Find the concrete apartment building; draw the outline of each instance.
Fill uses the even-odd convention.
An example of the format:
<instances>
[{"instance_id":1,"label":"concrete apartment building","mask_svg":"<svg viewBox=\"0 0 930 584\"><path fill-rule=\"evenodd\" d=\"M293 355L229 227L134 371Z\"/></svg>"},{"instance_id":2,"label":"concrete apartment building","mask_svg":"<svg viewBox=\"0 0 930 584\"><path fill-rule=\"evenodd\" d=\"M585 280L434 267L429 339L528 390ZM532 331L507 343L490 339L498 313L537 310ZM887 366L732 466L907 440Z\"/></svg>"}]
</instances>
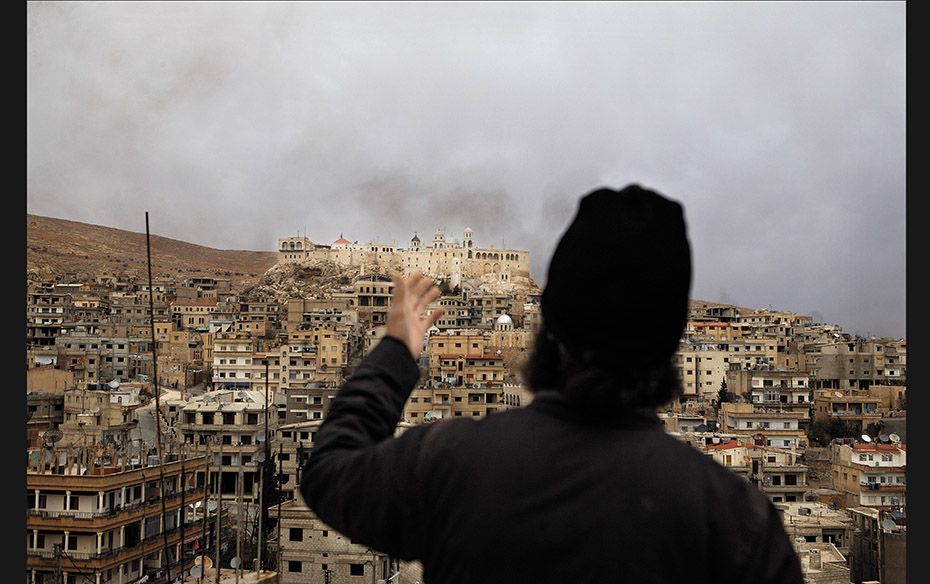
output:
<instances>
[{"instance_id":1,"label":"concrete apartment building","mask_svg":"<svg viewBox=\"0 0 930 584\"><path fill-rule=\"evenodd\" d=\"M279 467L287 478L281 488L287 498L300 499L299 487L300 473L310 454L315 436L323 420L315 419L284 424L280 425L276 443L275 453L278 457Z\"/></svg>"},{"instance_id":2,"label":"concrete apartment building","mask_svg":"<svg viewBox=\"0 0 930 584\"><path fill-rule=\"evenodd\" d=\"M734 367L726 372L727 384L728 391L741 396L749 396L751 403L763 405L781 405L785 407L792 407L802 410L806 410L810 407L812 390L810 376L805 372L789 370L777 370L765 367L741 368Z\"/></svg>"},{"instance_id":3,"label":"concrete apartment building","mask_svg":"<svg viewBox=\"0 0 930 584\"><path fill-rule=\"evenodd\" d=\"M906 407L907 388L903 385L882 385L876 384L870 386L868 391L870 395L879 399L879 411L888 414L904 412Z\"/></svg>"},{"instance_id":4,"label":"concrete apartment building","mask_svg":"<svg viewBox=\"0 0 930 584\"><path fill-rule=\"evenodd\" d=\"M353 284L355 297L353 306L357 312L359 322L368 327L384 325L391 301L391 296L393 292L393 282L389 276L378 274L359 275Z\"/></svg>"},{"instance_id":5,"label":"concrete apartment building","mask_svg":"<svg viewBox=\"0 0 930 584\"><path fill-rule=\"evenodd\" d=\"M809 488L807 480L808 467L798 461L799 453L787 450L759 445L750 440L721 437L715 435L706 437L696 444L703 452L719 463L747 479L765 493L773 503L792 502L801 502Z\"/></svg>"},{"instance_id":6,"label":"concrete apartment building","mask_svg":"<svg viewBox=\"0 0 930 584\"><path fill-rule=\"evenodd\" d=\"M854 441L852 444L831 444L831 456L834 488L846 494L846 507L869 507L889 510L906 507L906 470L907 446L903 444Z\"/></svg>"},{"instance_id":7,"label":"concrete apartment building","mask_svg":"<svg viewBox=\"0 0 930 584\"><path fill-rule=\"evenodd\" d=\"M865 507L855 507L847 510L853 520L854 529L849 555L851 582L879 582L883 584L906 584L906 515L899 512L891 512Z\"/></svg>"},{"instance_id":8,"label":"concrete apartment building","mask_svg":"<svg viewBox=\"0 0 930 584\"><path fill-rule=\"evenodd\" d=\"M333 530L319 519L299 498L285 503L281 504L280 550L281 564L279 570L279 584L324 584L354 582L361 584L388 580L398 569L397 561L362 544L353 542L347 537Z\"/></svg>"},{"instance_id":9,"label":"concrete apartment building","mask_svg":"<svg viewBox=\"0 0 930 584\"><path fill-rule=\"evenodd\" d=\"M220 489L224 501L235 502L237 480L242 480L243 500L246 505L257 503L259 495L258 490L258 452L264 450L266 441L275 441L278 417L275 411L277 407L272 396L268 395L267 435L265 431L265 397L263 392L243 390L216 390L191 398L180 412L180 420L174 425L185 444L190 444L191 452L211 455L210 468L221 473Z\"/></svg>"},{"instance_id":10,"label":"concrete apartment building","mask_svg":"<svg viewBox=\"0 0 930 584\"><path fill-rule=\"evenodd\" d=\"M107 324L97 335L85 334L76 330L69 334L59 336L55 341L59 367L72 372L76 383L80 385L91 383L103 383L114 379L125 380L135 379L142 375L152 375L151 348L151 335L132 334L128 326L121 327ZM148 332L147 326L144 332L138 329L137 333Z\"/></svg>"},{"instance_id":11,"label":"concrete apartment building","mask_svg":"<svg viewBox=\"0 0 930 584\"><path fill-rule=\"evenodd\" d=\"M428 305L425 314L430 315L437 309L442 308L444 312L434 325L437 329L441 331L464 328L475 325L480 319L472 316L475 311L470 307L462 296L453 296L445 295L440 297Z\"/></svg>"},{"instance_id":12,"label":"concrete apartment building","mask_svg":"<svg viewBox=\"0 0 930 584\"><path fill-rule=\"evenodd\" d=\"M738 432L751 433L765 445L781 448L796 448L803 449L807 443L806 429L809 425L809 412L785 408L778 406L773 407L757 406L745 403L723 403L721 407L720 431L734 433Z\"/></svg>"},{"instance_id":13,"label":"concrete apartment building","mask_svg":"<svg viewBox=\"0 0 930 584\"><path fill-rule=\"evenodd\" d=\"M209 323L213 319L214 315L219 309L219 303L213 300L204 300L190 299L188 300L172 300L169 305L169 312L174 323L178 329L189 329L201 332L206 332L209 328Z\"/></svg>"},{"instance_id":14,"label":"concrete apartment building","mask_svg":"<svg viewBox=\"0 0 930 584\"><path fill-rule=\"evenodd\" d=\"M864 432L868 425L881 419L880 407L883 399L871 395L869 391L863 390L815 390L814 395L814 420L825 422L835 418L855 425L859 433Z\"/></svg>"},{"instance_id":15,"label":"concrete apartment building","mask_svg":"<svg viewBox=\"0 0 930 584\"><path fill-rule=\"evenodd\" d=\"M258 340L250 335L241 333L216 333L213 338L212 383L214 388L236 389L252 389L252 363L254 354L258 348Z\"/></svg>"},{"instance_id":16,"label":"concrete apartment building","mask_svg":"<svg viewBox=\"0 0 930 584\"><path fill-rule=\"evenodd\" d=\"M289 298L286 303L286 328L289 333L304 328L311 328L315 326L332 326L353 325L358 322L358 314L353 308L356 298L354 293L344 298Z\"/></svg>"},{"instance_id":17,"label":"concrete apartment building","mask_svg":"<svg viewBox=\"0 0 930 584\"><path fill-rule=\"evenodd\" d=\"M64 420L64 395L60 393L47 393L42 390L26 391L26 409L27 413L26 430L27 448L41 447L45 431L59 426Z\"/></svg>"},{"instance_id":18,"label":"concrete apartment building","mask_svg":"<svg viewBox=\"0 0 930 584\"><path fill-rule=\"evenodd\" d=\"M135 412L142 404L140 398L141 384L121 384L111 382L100 387L91 384L90 388L69 389L64 392L63 411L63 420L59 427L62 433L61 446L80 446L85 447L104 442L106 435L117 436L126 434L137 426Z\"/></svg>"},{"instance_id":19,"label":"concrete apartment building","mask_svg":"<svg viewBox=\"0 0 930 584\"><path fill-rule=\"evenodd\" d=\"M868 389L872 384L893 385L903 385L906 379L907 363L906 342L902 340L851 338L812 346L811 351L810 365L816 377L818 389Z\"/></svg>"},{"instance_id":20,"label":"concrete apartment building","mask_svg":"<svg viewBox=\"0 0 930 584\"><path fill-rule=\"evenodd\" d=\"M485 387L445 387L441 384L439 388L421 387L413 390L404 407L402 420L413 424L426 423L446 418L463 417L479 419L496 412L516 407L528 405L527 393L521 386L511 385L500 385L489 388Z\"/></svg>"},{"instance_id":21,"label":"concrete apartment building","mask_svg":"<svg viewBox=\"0 0 930 584\"><path fill-rule=\"evenodd\" d=\"M838 509L833 506L821 503L808 501L800 502L776 503L775 506L783 520L786 531L791 539L803 538L804 542L815 543L829 543L835 545L840 553L848 554L855 528L853 519L845 509Z\"/></svg>"},{"instance_id":22,"label":"concrete apartment building","mask_svg":"<svg viewBox=\"0 0 930 584\"><path fill-rule=\"evenodd\" d=\"M290 387L284 390L285 405L278 413L281 424L291 424L316 420L323 420L328 412L330 404L338 391L339 387L317 382L308 382L301 386Z\"/></svg>"},{"instance_id":23,"label":"concrete apartment building","mask_svg":"<svg viewBox=\"0 0 930 584\"><path fill-rule=\"evenodd\" d=\"M26 553L27 582L38 584L54 582L55 571L60 569L64 582L92 582L96 584L126 584L144 579L154 580L161 574L166 532L173 576L177 573L177 559L182 556L184 570L193 567L193 546L208 543L201 540L203 524L185 512L182 520L182 508L203 499L204 489L196 481L191 469L205 466L206 458L195 456L158 465L131 464L128 460L114 460L114 464L92 462L86 474L52 472L42 465L27 468ZM160 471L165 475L165 490L161 490ZM82 460L101 460L85 454ZM161 502L165 504L167 515L162 515Z\"/></svg>"},{"instance_id":24,"label":"concrete apartment building","mask_svg":"<svg viewBox=\"0 0 930 584\"><path fill-rule=\"evenodd\" d=\"M514 308L513 297L508 294L478 294L469 294L466 298L466 304L471 310L472 320L477 317L477 323L470 325L482 328L492 328L500 316L514 313Z\"/></svg>"},{"instance_id":25,"label":"concrete apartment building","mask_svg":"<svg viewBox=\"0 0 930 584\"><path fill-rule=\"evenodd\" d=\"M678 349L673 357L673 364L679 374L679 378L683 389L680 400L694 400L708 402L718 397L720 388L730 366L730 353L725 347L717 344L707 343L698 343L684 340L680 343Z\"/></svg>"},{"instance_id":26,"label":"concrete apartment building","mask_svg":"<svg viewBox=\"0 0 930 584\"><path fill-rule=\"evenodd\" d=\"M34 285L29 287L26 297L26 339L27 347L46 347L54 345L56 337L64 333L67 323L73 323L71 296L65 293L56 292L53 285Z\"/></svg>"}]
</instances>

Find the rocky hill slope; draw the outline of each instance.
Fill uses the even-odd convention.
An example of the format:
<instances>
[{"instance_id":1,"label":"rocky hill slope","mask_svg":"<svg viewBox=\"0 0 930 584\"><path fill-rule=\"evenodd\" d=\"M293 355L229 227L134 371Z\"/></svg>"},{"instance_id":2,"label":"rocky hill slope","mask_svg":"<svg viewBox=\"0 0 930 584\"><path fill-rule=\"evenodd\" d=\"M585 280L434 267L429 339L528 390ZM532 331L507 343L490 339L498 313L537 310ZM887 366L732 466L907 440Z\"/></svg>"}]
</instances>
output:
<instances>
[{"instance_id":1,"label":"rocky hill slope","mask_svg":"<svg viewBox=\"0 0 930 584\"><path fill-rule=\"evenodd\" d=\"M95 275L128 273L141 278L147 277L146 247L145 234L73 221L28 214L27 219L27 282L50 281L69 273L75 273L79 279L92 279ZM153 278L170 277L177 279L195 276L230 277L233 287L238 289L255 284L264 273L276 263L276 253L270 251L220 250L151 234ZM193 240L197 234L191 234Z\"/></svg>"}]
</instances>

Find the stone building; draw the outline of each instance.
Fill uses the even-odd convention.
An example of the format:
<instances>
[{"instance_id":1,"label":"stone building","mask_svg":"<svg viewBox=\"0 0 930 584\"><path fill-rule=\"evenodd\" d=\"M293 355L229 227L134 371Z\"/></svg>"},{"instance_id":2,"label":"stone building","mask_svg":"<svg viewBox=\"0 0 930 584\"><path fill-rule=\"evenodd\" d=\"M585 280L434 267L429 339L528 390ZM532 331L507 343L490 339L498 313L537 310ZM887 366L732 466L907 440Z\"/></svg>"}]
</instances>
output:
<instances>
[{"instance_id":1,"label":"stone building","mask_svg":"<svg viewBox=\"0 0 930 584\"><path fill-rule=\"evenodd\" d=\"M903 508L906 504L906 492L907 448L905 444L855 441L851 444L831 444L831 450L833 481L834 488L846 494L846 507L868 507L890 509Z\"/></svg>"},{"instance_id":2,"label":"stone building","mask_svg":"<svg viewBox=\"0 0 930 584\"><path fill-rule=\"evenodd\" d=\"M27 502L26 517L26 576L29 583L53 582L56 571L60 568L64 582L91 582L95 584L117 584L163 578L163 558L166 532L173 579L179 567L187 571L193 566L195 546L208 544L201 539L203 523L181 510L204 498L204 487L197 483L191 469L205 466L205 456L195 456L162 464L149 465L145 459L134 463L125 459L109 459L98 464L93 456L81 456L81 460L90 462L87 473L81 475L69 465L53 469L43 465L27 468L26 477ZM159 478L163 472L165 481L164 491ZM162 516L162 500L167 514Z\"/></svg>"},{"instance_id":3,"label":"stone building","mask_svg":"<svg viewBox=\"0 0 930 584\"><path fill-rule=\"evenodd\" d=\"M406 249L383 243L354 243L342 237L329 245L319 245L304 237L278 238L278 263L306 261L307 260L330 261L347 266L363 265L400 268L405 275L415 270L434 277L448 277L450 287L460 286L464 278L488 276L495 281L509 281L516 277L529 278L529 252L525 250L488 248L480 248L475 245L474 232L465 228L462 243L447 241L441 229L436 229L432 246L424 246L418 236L414 235Z\"/></svg>"}]
</instances>

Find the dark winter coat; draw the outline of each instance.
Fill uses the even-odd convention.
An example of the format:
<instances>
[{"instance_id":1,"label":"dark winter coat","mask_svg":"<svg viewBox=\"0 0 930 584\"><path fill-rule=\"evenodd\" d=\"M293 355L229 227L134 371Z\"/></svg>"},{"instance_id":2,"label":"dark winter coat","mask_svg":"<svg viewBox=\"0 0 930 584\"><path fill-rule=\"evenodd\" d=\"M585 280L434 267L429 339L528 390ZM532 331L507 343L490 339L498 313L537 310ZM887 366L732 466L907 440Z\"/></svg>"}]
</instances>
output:
<instances>
[{"instance_id":1,"label":"dark winter coat","mask_svg":"<svg viewBox=\"0 0 930 584\"><path fill-rule=\"evenodd\" d=\"M409 429L396 439L393 435L404 405L420 373L406 346L387 336L366 358L338 394L317 436L299 488L307 504L327 523L355 541L400 558L422 560L426 584L514 582L751 583L802 583L800 564L774 506L746 480L667 433L653 411L631 412L621 416L585 414L567 404L557 392L540 392L529 406L490 415L480 420L450 419Z\"/></svg>"}]
</instances>

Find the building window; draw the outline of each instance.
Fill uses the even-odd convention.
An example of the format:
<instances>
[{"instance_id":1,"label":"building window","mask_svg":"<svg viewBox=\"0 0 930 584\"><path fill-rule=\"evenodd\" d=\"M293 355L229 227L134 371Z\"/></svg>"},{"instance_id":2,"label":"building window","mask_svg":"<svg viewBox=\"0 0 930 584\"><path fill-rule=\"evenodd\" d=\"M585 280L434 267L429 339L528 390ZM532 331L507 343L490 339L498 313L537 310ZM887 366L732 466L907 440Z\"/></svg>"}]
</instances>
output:
<instances>
[{"instance_id":1,"label":"building window","mask_svg":"<svg viewBox=\"0 0 930 584\"><path fill-rule=\"evenodd\" d=\"M364 564L351 563L350 566L350 575L355 576L364 576Z\"/></svg>"},{"instance_id":2,"label":"building window","mask_svg":"<svg viewBox=\"0 0 930 584\"><path fill-rule=\"evenodd\" d=\"M303 541L303 528L290 528L289 533L289 541Z\"/></svg>"},{"instance_id":3,"label":"building window","mask_svg":"<svg viewBox=\"0 0 930 584\"><path fill-rule=\"evenodd\" d=\"M300 561L288 560L288 571L293 573L297 573L302 572L302 562Z\"/></svg>"}]
</instances>

